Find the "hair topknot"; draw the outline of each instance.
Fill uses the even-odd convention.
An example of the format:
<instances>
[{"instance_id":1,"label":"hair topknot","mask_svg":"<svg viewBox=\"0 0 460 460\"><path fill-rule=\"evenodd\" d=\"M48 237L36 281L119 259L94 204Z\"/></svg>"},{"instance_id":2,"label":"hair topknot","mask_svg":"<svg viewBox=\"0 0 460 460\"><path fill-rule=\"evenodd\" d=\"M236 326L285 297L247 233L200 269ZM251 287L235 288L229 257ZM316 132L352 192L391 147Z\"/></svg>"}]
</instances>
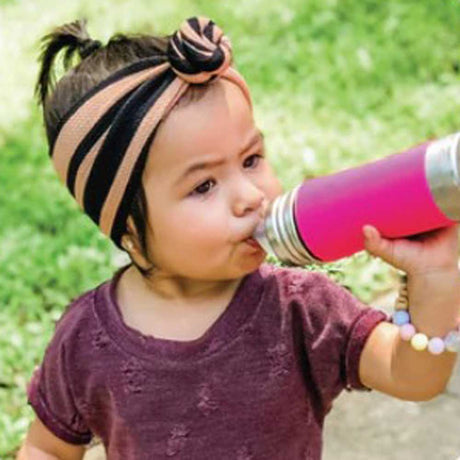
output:
<instances>
[{"instance_id":1,"label":"hair topknot","mask_svg":"<svg viewBox=\"0 0 460 460\"><path fill-rule=\"evenodd\" d=\"M98 49L102 47L102 43L98 40L94 40L94 39L89 38L81 42L79 50L80 55L82 59L86 58L91 54Z\"/></svg>"},{"instance_id":2,"label":"hair topknot","mask_svg":"<svg viewBox=\"0 0 460 460\"><path fill-rule=\"evenodd\" d=\"M39 59L42 63L35 91L41 103L44 104L55 76L52 70L55 59L61 50L65 49L63 61L65 72L71 67L72 59L76 52L84 59L97 49L103 46L99 40L93 40L89 35L86 27L87 19L78 19L78 20L68 23L56 28L50 33L44 36L41 41L41 53Z\"/></svg>"},{"instance_id":3,"label":"hair topknot","mask_svg":"<svg viewBox=\"0 0 460 460\"><path fill-rule=\"evenodd\" d=\"M198 16L190 18L184 21L179 29L170 38L167 52L169 61L175 73L181 78L189 83L198 84L206 83L224 72L232 64L232 49L230 41L223 33L221 29L211 20L205 17Z\"/></svg>"}]
</instances>

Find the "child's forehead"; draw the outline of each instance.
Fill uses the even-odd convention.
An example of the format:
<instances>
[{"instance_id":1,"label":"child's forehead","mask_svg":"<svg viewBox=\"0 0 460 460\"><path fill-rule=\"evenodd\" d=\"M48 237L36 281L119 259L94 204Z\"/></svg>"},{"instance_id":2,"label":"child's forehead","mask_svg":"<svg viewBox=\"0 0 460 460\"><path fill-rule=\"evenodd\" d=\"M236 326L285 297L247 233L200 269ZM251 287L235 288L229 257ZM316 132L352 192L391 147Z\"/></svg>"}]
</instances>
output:
<instances>
[{"instance_id":1,"label":"child's forehead","mask_svg":"<svg viewBox=\"0 0 460 460\"><path fill-rule=\"evenodd\" d=\"M260 137L260 133L255 126L251 109L240 89L233 84L229 83L220 86L217 90L211 91L198 101L176 109L172 111L160 126L153 141L146 165L147 173L155 173L176 174L187 168L190 164L224 157L232 152L241 151L253 137Z\"/></svg>"}]
</instances>

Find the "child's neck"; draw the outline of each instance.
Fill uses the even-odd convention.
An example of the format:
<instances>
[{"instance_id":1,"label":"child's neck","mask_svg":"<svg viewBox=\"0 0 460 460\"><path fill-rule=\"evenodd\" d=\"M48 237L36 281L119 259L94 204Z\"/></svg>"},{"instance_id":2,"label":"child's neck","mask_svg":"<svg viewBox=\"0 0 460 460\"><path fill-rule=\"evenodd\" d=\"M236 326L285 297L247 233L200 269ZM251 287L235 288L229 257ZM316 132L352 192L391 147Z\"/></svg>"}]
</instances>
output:
<instances>
[{"instance_id":1,"label":"child's neck","mask_svg":"<svg viewBox=\"0 0 460 460\"><path fill-rule=\"evenodd\" d=\"M130 267L122 275L117 285L116 296L125 323L129 326L139 330L144 334L159 338L181 340L193 340L201 337L223 312L230 302L242 279L230 280L226 286L222 285L221 290L204 288L196 289L191 297L184 297L183 291L179 290L179 296L171 296L178 291L169 290L166 297L153 291L142 284L142 277L135 267Z\"/></svg>"},{"instance_id":2,"label":"child's neck","mask_svg":"<svg viewBox=\"0 0 460 460\"><path fill-rule=\"evenodd\" d=\"M218 281L199 281L177 276L172 276L166 273L157 272L153 279L147 279L141 275L135 267L131 266L125 273L130 283L136 286L140 293L147 298L161 302L186 303L198 303L215 300L227 296L235 291L243 278Z\"/></svg>"}]
</instances>

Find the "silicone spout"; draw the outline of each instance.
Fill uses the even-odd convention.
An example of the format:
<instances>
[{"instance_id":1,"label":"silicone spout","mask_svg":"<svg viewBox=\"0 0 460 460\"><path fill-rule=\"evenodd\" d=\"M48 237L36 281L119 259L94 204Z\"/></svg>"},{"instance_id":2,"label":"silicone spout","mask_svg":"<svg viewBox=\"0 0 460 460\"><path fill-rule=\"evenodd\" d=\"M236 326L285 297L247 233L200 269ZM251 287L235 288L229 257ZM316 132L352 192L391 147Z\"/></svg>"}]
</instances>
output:
<instances>
[{"instance_id":1,"label":"silicone spout","mask_svg":"<svg viewBox=\"0 0 460 460\"><path fill-rule=\"evenodd\" d=\"M275 257L276 257L276 255L267 238L265 230L265 222L261 221L256 228L252 236L261 246L267 253Z\"/></svg>"}]
</instances>

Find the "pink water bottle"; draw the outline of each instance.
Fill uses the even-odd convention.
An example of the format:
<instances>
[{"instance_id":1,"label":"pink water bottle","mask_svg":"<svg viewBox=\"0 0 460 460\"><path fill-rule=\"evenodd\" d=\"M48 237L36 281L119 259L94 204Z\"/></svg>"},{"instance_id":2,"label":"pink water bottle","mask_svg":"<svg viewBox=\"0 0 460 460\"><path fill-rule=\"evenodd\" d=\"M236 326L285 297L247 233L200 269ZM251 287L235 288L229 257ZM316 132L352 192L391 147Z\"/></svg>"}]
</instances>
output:
<instances>
[{"instance_id":1,"label":"pink water bottle","mask_svg":"<svg viewBox=\"0 0 460 460\"><path fill-rule=\"evenodd\" d=\"M264 220L258 227L253 236L266 251L287 264L302 265L334 261L353 254L364 249L363 225L372 224L387 238L407 237L453 224L460 221L460 131L442 139L423 143L410 149L358 167L345 170L326 176L308 180L273 201Z\"/></svg>"}]
</instances>

